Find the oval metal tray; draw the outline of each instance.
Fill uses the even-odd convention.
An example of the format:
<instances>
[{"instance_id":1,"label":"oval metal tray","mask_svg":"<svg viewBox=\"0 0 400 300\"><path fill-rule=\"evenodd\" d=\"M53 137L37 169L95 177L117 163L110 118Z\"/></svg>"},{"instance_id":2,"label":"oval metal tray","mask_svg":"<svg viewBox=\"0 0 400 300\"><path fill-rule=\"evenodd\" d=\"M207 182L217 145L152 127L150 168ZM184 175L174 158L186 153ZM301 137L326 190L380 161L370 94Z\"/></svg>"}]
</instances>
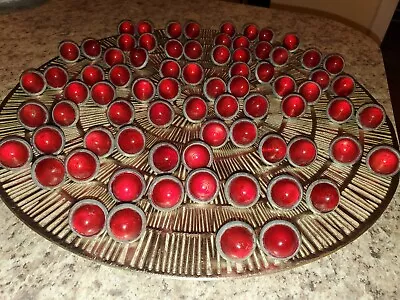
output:
<instances>
[{"instance_id":1,"label":"oval metal tray","mask_svg":"<svg viewBox=\"0 0 400 300\"><path fill-rule=\"evenodd\" d=\"M200 125L189 123L182 115L182 102L188 95L202 94L201 85L196 87L182 86L182 94L175 102L176 116L172 125L166 129L158 129L151 126L146 119L147 104L133 102L136 112L135 125L143 129L147 139L146 150L140 156L133 158L124 157L115 150L110 157L101 161L101 168L96 180L89 183L79 184L68 180L62 188L54 191L44 191L35 186L31 178L29 169L16 172L0 169L0 195L9 208L24 222L44 237L76 254L118 267L174 276L200 278L216 278L267 274L307 263L335 251L349 243L366 231L380 216L391 200L398 185L399 175L389 178L376 176L369 171L365 164L365 155L374 145L387 144L398 148L393 127L388 118L380 130L367 132L358 128L354 119L339 127L328 121L325 110L332 93L324 92L319 102L308 109L304 116L296 120L285 120L280 112L280 101L272 95L271 86L258 84L254 77L255 60L249 65L253 73L250 80L251 92L261 92L270 99L270 110L266 119L258 122L259 136L257 143L251 148L239 149L229 142L223 148L214 150L215 158L212 168L220 177L222 185L232 172L243 170L251 171L259 179L261 187L261 200L250 209L237 209L229 205L221 192L212 204L202 205L191 203L187 197L179 208L170 212L159 212L152 208L146 198L137 203L144 211L148 219L147 231L138 242L126 244L116 242L105 233L99 237L88 239L78 237L68 227L68 212L74 202L85 197L92 197L100 200L110 209L116 204L107 193L107 183L113 171L122 166L130 166L141 171L149 184L155 175L147 164L148 149L159 140L171 141L181 150L188 141L198 138ZM217 254L215 242L216 230L229 220L237 219L246 221L258 232L267 221L276 218L288 219L297 225L302 234L302 246L297 255L289 261L276 264L268 260L258 247L253 256L241 263L227 262ZM323 216L315 215L307 208L304 199L296 209L286 212L273 209L266 200L266 187L272 177L283 172L291 173L298 177L304 187L322 176L332 179L339 185L341 193L341 205L333 212ZM306 135L315 140L319 151L316 161L307 168L294 168L285 161L277 166L271 167L263 165L256 151L259 141L264 134L271 131L280 133L288 141L296 135ZM64 129L67 140L62 157L76 147L81 147L84 132L93 126L103 125L116 132L108 123L104 111L90 100L80 107L82 116L76 127ZM329 161L328 148L329 142L340 133L348 133L358 137L364 149L361 161L352 167L339 166ZM18 84L0 104L0 138L13 134L29 138L31 133L24 130L17 120L16 112L19 105L28 98ZM205 70L205 77L218 76L228 80L228 67L215 67L210 60L210 52L216 31L203 29L200 38L206 52L201 62ZM150 57L148 66L141 71L133 70L134 78L145 76L159 82L158 66L165 57L162 47L166 39L163 30L157 30L155 34L160 45ZM289 64L277 70L278 74L287 73L293 76L298 84L305 80L309 73L301 68L299 61L302 49L291 55ZM49 65L61 65L67 68L71 77L77 77L82 67L91 62L83 58L71 65L65 65L60 59L56 58L41 66L40 71ZM356 89L351 98L356 109L364 103L376 102L364 87L356 82ZM36 98L49 107L58 99L62 99L62 92L46 90L44 94ZM116 36L101 40L103 50L116 44ZM133 101L128 87L117 90L119 96ZM174 174L184 181L188 172L181 165ZM106 65L99 59L96 63L100 64L107 73ZM211 104L208 115L213 118L214 114Z\"/></svg>"}]
</instances>

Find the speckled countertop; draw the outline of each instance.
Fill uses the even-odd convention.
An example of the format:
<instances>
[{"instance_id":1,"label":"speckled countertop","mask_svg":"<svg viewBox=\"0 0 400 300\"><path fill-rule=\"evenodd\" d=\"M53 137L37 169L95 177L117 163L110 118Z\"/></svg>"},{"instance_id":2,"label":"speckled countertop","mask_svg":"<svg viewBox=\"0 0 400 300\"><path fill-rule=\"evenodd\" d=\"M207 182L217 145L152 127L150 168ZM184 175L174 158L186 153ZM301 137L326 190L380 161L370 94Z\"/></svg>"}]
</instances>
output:
<instances>
[{"instance_id":1,"label":"speckled countertop","mask_svg":"<svg viewBox=\"0 0 400 300\"><path fill-rule=\"evenodd\" d=\"M400 264L398 257L400 250L400 232L399 225L400 211L399 191L381 218L372 228L354 242L330 256L293 270L268 276L236 280L231 279L207 282L183 281L110 268L74 255L47 241L32 231L14 216L4 204L0 202L0 299L112 299L256 299L295 298L328 299L335 298L358 299L395 299L400 297L397 286L400 279ZM222 19L230 19L240 26L248 22L255 22L260 26L272 26L278 34L290 31L297 31L303 40L303 47L318 46L323 53L335 51L343 54L347 62L346 71L354 75L384 106L393 121L393 116L381 54L378 46L368 37L344 25L327 19L301 14L214 1L134 1L130 0L112 1L71 0L67 1L51 0L42 6L34 9L0 15L0 97L4 98L17 82L20 74L25 69L38 66L56 55L58 41L65 39L79 41L88 36L99 38L114 34L120 19L151 19L157 27L163 27L167 20L176 19L180 20L195 19L208 28L220 23Z\"/></svg>"}]
</instances>

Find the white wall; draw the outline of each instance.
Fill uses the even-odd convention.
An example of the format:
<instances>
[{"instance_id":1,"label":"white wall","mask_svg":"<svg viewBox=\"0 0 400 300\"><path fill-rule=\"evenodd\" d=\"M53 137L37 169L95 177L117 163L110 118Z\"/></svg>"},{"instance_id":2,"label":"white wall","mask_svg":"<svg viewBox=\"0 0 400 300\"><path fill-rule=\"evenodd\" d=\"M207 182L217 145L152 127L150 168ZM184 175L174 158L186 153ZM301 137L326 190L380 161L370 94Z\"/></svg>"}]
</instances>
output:
<instances>
[{"instance_id":1,"label":"white wall","mask_svg":"<svg viewBox=\"0 0 400 300\"><path fill-rule=\"evenodd\" d=\"M275 4L279 4L323 11L332 14L337 15L350 21L360 25L377 37L382 40L392 17L394 11L399 0L271 0L271 5L273 8Z\"/></svg>"},{"instance_id":2,"label":"white wall","mask_svg":"<svg viewBox=\"0 0 400 300\"><path fill-rule=\"evenodd\" d=\"M382 0L382 1L375 17L372 24L371 25L370 30L379 37L381 41L382 41L385 34L389 25L390 21L399 1L400 0ZM390 20L388 22L388 16L390 16Z\"/></svg>"}]
</instances>

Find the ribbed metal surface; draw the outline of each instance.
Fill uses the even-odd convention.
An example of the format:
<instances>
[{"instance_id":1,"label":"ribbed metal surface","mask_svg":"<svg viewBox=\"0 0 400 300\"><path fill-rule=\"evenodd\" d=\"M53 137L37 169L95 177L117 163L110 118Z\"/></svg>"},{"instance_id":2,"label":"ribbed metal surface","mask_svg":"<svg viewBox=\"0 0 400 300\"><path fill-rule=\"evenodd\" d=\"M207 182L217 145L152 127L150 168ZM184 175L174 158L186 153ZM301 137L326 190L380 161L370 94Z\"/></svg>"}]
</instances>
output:
<instances>
[{"instance_id":1,"label":"ribbed metal surface","mask_svg":"<svg viewBox=\"0 0 400 300\"><path fill-rule=\"evenodd\" d=\"M0 194L4 201L16 215L34 230L53 242L77 254L123 268L184 277L214 278L232 276L245 276L270 273L300 265L330 253L349 243L371 226L378 218L391 200L398 185L399 177L387 178L377 176L368 171L365 162L366 153L375 145L382 144L397 146L394 130L388 119L379 131L365 132L358 128L354 119L342 126L336 126L328 121L325 112L327 104L332 95L328 92L324 93L320 101L298 120L284 120L280 112L280 101L272 96L271 85L259 85L252 74L250 92L260 92L270 99L270 110L266 119L257 122L259 139L267 132L278 132L288 141L296 135L306 135L314 139L318 147L318 157L311 166L303 168L293 168L285 161L277 166L271 167L263 165L256 151L258 144L246 149L239 149L230 142L220 149L214 150L215 158L212 168L221 180L221 187L232 172L243 170L251 171L259 180L261 188L261 200L250 209L239 209L229 206L222 192L211 204L201 205L190 202L187 196L179 208L170 212L157 212L145 198L138 203L148 218L147 230L138 242L127 244L115 242L105 233L100 237L92 239L80 238L71 231L68 225L68 212L74 201L92 196L101 201L110 209L117 203L107 194L107 183L113 171L122 166L140 169L149 185L155 176L147 162L148 151L157 141L166 140L175 144L182 151L186 143L199 137L200 124L190 124L182 115L182 103L188 95L203 93L200 87L182 86L182 94L175 103L176 117L172 125L166 129L153 128L147 121L146 114L147 104L133 102L136 113L134 124L144 130L147 139L146 150L136 158L124 157L115 150L109 158L101 160L101 168L96 180L82 185L68 180L60 190L44 191L35 186L28 170L14 172L0 169ZM242 263L227 262L216 253L215 234L219 227L230 220L245 220L258 232L267 221L276 218L289 219L297 225L302 235L302 246L296 257L286 263L274 264L257 248L253 256ZM307 209L304 199L298 207L288 212L284 212L271 208L266 199L267 184L272 177L284 172L296 175L305 188L314 180L324 176L333 180L339 185L341 193L341 203L334 212L324 216L317 216ZM104 109L98 107L91 100L80 107L81 117L76 127L64 129L67 140L62 159L74 148L83 147L83 133L93 126L103 125L116 132L108 123ZM340 133L349 133L359 138L364 149L362 161L351 167L337 166L329 160L328 147L331 140ZM17 86L0 105L0 138L11 134L29 137L31 133L24 130L17 120L16 112L19 105L30 98ZM228 80L227 67L216 67L211 64L209 58L214 31L203 31L201 39L206 51L202 64L205 68L206 78L216 75ZM147 76L156 82L160 80L157 67L165 56L160 45L156 52L151 55L149 65L142 71L133 71L134 77ZM288 73L293 76L298 84L308 78L308 72L301 70L299 60L302 51L298 51L278 73ZM351 98L356 109L362 104L376 101L358 82ZM76 77L89 60L83 59L72 65L66 65L57 58L44 65L62 65L67 68L70 76ZM48 107L63 96L61 92L47 90L44 95L36 97ZM104 48L116 45L116 37L111 37L101 41ZM129 88L118 89L118 96L131 100ZM174 174L182 180L187 176L187 171L181 165ZM162 31L156 31L159 44L163 46L164 36ZM211 103L208 116L214 116ZM100 58L97 62L107 71ZM254 72L255 64L254 60L250 68ZM238 118L244 116L241 112Z\"/></svg>"}]
</instances>

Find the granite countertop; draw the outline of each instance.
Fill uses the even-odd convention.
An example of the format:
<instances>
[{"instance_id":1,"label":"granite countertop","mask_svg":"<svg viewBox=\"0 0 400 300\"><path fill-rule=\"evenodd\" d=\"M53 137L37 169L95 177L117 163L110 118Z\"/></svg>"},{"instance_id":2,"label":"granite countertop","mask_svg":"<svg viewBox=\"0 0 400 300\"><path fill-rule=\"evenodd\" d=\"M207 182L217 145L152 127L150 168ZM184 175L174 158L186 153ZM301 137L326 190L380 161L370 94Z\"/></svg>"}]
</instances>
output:
<instances>
[{"instance_id":1,"label":"granite countertop","mask_svg":"<svg viewBox=\"0 0 400 300\"><path fill-rule=\"evenodd\" d=\"M0 205L0 299L89 299L93 298L144 299L227 299L304 298L327 299L331 298L372 299L392 299L399 298L400 263L398 257L400 250L400 232L399 225L400 211L399 191L383 215L372 228L354 242L330 256L296 269L268 276L236 280L229 279L207 282L188 280L167 279L160 276L126 271L104 266L77 256L49 242L32 231L14 216L1 201ZM206 27L218 25L222 19L232 20L239 27L248 22L254 22L261 26L272 26L279 35L289 31L296 31L302 37L303 47L316 46L325 53L334 51L344 55L347 62L346 71L355 76L384 106L393 123L393 115L381 53L377 44L370 38L340 23L323 18L302 14L214 1L131 1L51 0L37 8L0 15L0 98L4 98L17 82L20 74L25 69L39 66L56 55L58 42L66 38L79 41L88 36L99 38L115 34L118 21L125 18L134 20L151 19L157 28L164 27L166 21L174 19L182 21L189 19L197 20Z\"/></svg>"}]
</instances>

